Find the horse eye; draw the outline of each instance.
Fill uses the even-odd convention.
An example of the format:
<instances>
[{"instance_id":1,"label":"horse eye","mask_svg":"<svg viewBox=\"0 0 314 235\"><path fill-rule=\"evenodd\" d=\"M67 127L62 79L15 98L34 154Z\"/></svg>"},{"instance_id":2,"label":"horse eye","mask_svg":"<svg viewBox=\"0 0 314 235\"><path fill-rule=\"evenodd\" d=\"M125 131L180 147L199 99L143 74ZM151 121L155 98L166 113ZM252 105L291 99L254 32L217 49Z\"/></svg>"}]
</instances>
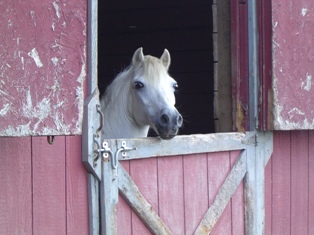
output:
<instances>
[{"instance_id":1,"label":"horse eye","mask_svg":"<svg viewBox=\"0 0 314 235\"><path fill-rule=\"evenodd\" d=\"M141 82L135 82L134 85L134 89L139 89L144 88L144 84Z\"/></svg>"}]
</instances>

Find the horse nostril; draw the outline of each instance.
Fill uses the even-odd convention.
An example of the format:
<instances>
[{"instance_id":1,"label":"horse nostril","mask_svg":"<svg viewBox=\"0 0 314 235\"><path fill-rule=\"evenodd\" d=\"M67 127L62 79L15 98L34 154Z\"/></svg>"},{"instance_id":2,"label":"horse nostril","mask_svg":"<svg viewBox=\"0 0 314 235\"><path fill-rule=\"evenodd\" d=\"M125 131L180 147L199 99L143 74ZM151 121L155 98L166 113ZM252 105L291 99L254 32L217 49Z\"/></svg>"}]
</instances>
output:
<instances>
[{"instance_id":1,"label":"horse nostril","mask_svg":"<svg viewBox=\"0 0 314 235\"><path fill-rule=\"evenodd\" d=\"M177 120L177 124L181 127L183 123L183 119L181 115L179 113Z\"/></svg>"},{"instance_id":2,"label":"horse nostril","mask_svg":"<svg viewBox=\"0 0 314 235\"><path fill-rule=\"evenodd\" d=\"M167 114L163 114L163 116L162 114L160 118L161 124L166 125L170 122L170 119L168 115Z\"/></svg>"}]
</instances>

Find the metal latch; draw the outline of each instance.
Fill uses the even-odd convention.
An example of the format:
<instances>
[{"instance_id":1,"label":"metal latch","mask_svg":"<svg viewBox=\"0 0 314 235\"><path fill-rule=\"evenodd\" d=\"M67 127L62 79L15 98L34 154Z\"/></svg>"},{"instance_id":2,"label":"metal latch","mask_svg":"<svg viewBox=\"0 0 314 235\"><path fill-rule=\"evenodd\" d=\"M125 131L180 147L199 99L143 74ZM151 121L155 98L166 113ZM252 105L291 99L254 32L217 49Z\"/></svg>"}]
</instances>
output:
<instances>
[{"instance_id":1,"label":"metal latch","mask_svg":"<svg viewBox=\"0 0 314 235\"><path fill-rule=\"evenodd\" d=\"M121 147L120 147L114 152L114 151L110 149L109 144L106 140L102 144L102 148L97 148L99 149L95 150L98 154L97 160L101 155L103 161L111 161L112 169L116 171L116 175L117 177L117 172L119 155L121 152L122 157L126 157L128 156L127 152L133 150L137 149L128 147L127 148L126 141L122 141L121 143Z\"/></svg>"}]
</instances>

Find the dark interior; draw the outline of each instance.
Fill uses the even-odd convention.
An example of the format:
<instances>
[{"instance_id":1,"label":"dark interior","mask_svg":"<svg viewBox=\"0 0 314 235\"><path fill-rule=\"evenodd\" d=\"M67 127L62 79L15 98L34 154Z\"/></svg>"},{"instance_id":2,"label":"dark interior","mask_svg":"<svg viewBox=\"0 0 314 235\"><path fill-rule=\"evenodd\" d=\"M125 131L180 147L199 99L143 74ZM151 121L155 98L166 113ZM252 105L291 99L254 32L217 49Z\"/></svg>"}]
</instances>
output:
<instances>
[{"instance_id":1,"label":"dark interior","mask_svg":"<svg viewBox=\"0 0 314 235\"><path fill-rule=\"evenodd\" d=\"M184 118L184 125L179 134L211 133L215 131L214 125L213 106L214 88L213 69L212 8L212 1L204 0L195 1L181 0L139 1L121 0L99 1L99 18L98 25L99 29L98 46L99 66L98 64L99 87L101 94L105 91L106 87L118 73L129 65L134 52L138 47L143 47L144 53L158 57L162 55L164 48L168 48L171 57L170 75L179 83L179 90L176 96L176 106Z\"/></svg>"}]
</instances>

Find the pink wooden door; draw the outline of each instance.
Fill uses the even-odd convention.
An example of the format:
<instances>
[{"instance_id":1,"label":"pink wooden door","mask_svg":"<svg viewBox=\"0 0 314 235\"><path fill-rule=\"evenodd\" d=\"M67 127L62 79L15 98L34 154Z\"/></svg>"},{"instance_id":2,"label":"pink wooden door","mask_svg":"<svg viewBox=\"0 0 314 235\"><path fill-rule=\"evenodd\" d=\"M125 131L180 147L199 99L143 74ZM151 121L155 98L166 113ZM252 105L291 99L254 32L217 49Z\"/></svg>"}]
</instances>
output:
<instances>
[{"instance_id":1,"label":"pink wooden door","mask_svg":"<svg viewBox=\"0 0 314 235\"><path fill-rule=\"evenodd\" d=\"M87 4L86 0L60 2L51 0L35 1L19 1L3 0L0 6L0 36L1 40L0 49L0 136L58 135L81 134L83 107L83 82L86 76L86 10Z\"/></svg>"},{"instance_id":2,"label":"pink wooden door","mask_svg":"<svg viewBox=\"0 0 314 235\"><path fill-rule=\"evenodd\" d=\"M105 140L106 146L110 148L109 158L104 159L100 189L100 197L102 224L102 233L109 234L168 234L208 234L212 232L218 234L262 234L264 223L264 168L272 152L272 133L258 133L252 132L247 134L241 133L209 134L205 135L178 136L172 140L164 141L157 138L116 140ZM124 162L115 166L116 159ZM118 198L118 190L122 197Z\"/></svg>"}]
</instances>

